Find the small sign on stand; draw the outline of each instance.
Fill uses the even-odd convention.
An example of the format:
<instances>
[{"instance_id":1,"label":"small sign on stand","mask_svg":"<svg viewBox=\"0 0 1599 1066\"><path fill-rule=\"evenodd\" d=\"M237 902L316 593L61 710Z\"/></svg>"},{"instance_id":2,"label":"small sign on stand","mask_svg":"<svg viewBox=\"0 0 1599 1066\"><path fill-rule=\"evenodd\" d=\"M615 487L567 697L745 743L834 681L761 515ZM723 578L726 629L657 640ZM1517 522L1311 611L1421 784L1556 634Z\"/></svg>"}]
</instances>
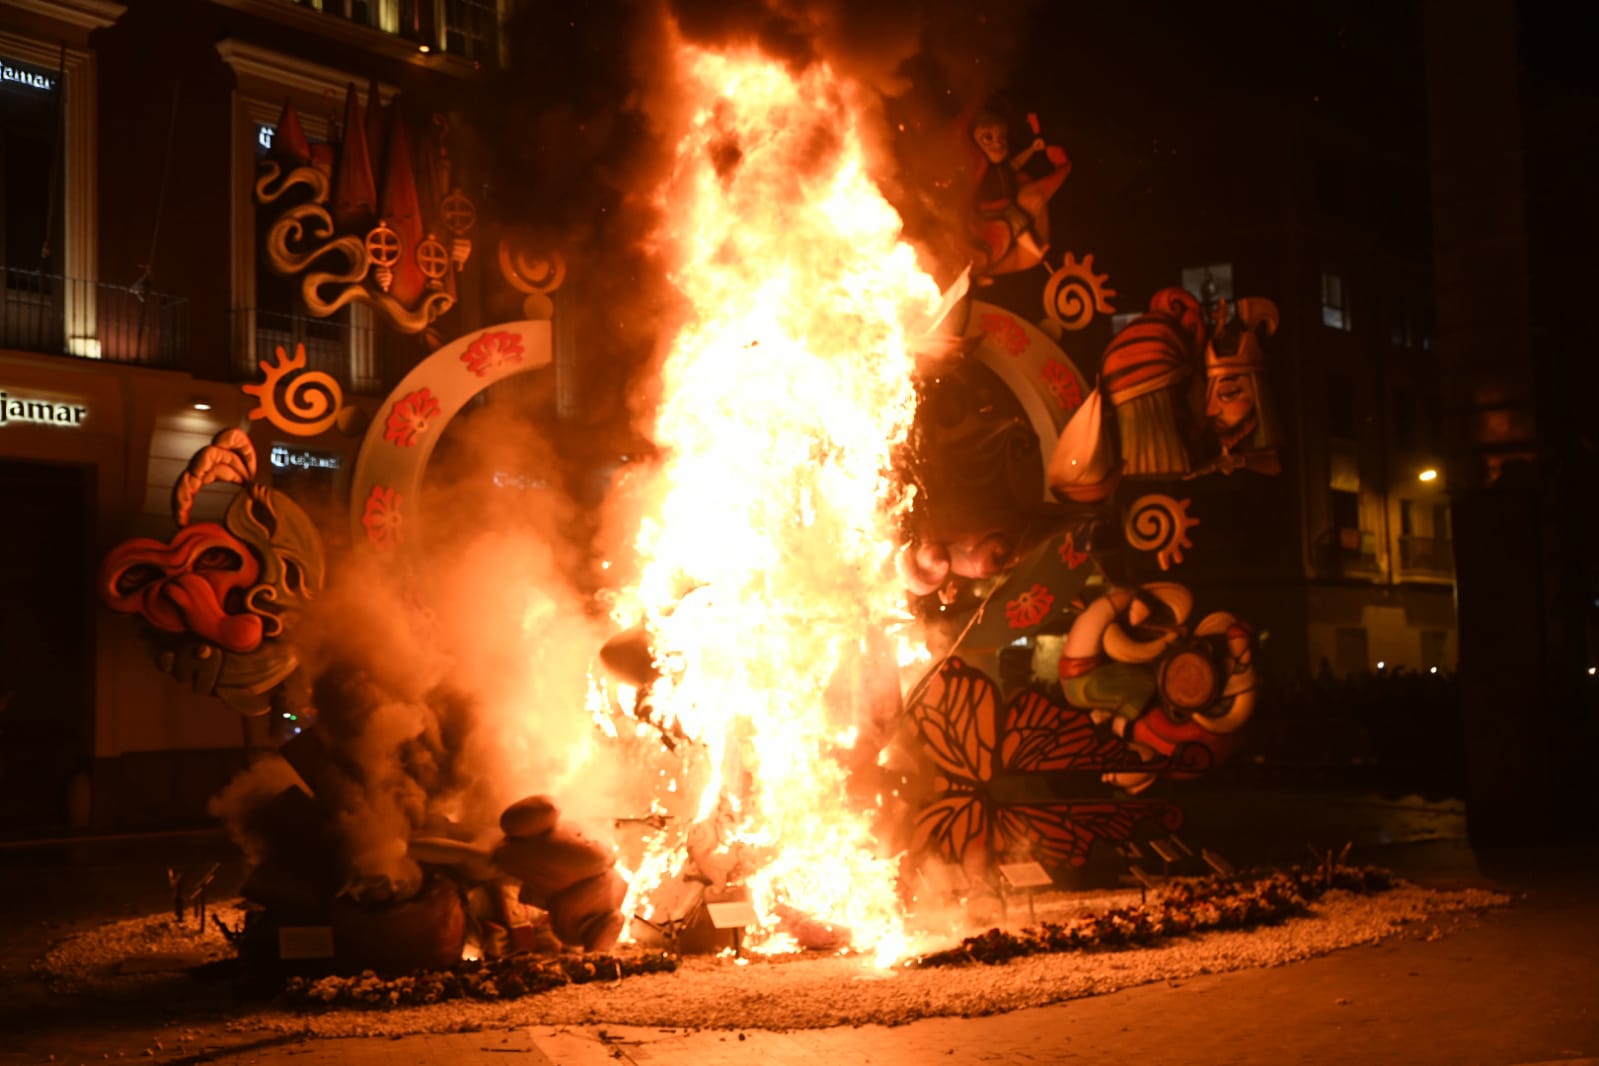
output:
<instances>
[{"instance_id":1,"label":"small sign on stand","mask_svg":"<svg viewBox=\"0 0 1599 1066\"><path fill-rule=\"evenodd\" d=\"M1012 889L1020 889L1025 892L1028 904L1030 923L1037 924L1033 889L1053 885L1053 879L1040 863L1033 861L1019 863L1003 864L998 867L1002 879L1002 883Z\"/></svg>"},{"instance_id":2,"label":"small sign on stand","mask_svg":"<svg viewBox=\"0 0 1599 1066\"><path fill-rule=\"evenodd\" d=\"M758 924L759 919L752 903L747 900L736 900L724 902L705 902L705 908L713 926L718 929L733 929L735 957L741 957L741 941L743 929Z\"/></svg>"}]
</instances>

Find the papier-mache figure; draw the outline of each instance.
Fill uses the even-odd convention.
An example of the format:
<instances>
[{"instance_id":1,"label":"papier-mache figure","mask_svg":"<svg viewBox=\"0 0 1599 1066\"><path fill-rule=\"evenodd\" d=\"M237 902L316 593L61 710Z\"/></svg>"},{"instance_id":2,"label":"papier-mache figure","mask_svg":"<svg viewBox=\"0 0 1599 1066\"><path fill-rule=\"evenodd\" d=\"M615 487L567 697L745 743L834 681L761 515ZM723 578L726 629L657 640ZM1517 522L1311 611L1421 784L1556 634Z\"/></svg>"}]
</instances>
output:
<instances>
[{"instance_id":1,"label":"papier-mache figure","mask_svg":"<svg viewBox=\"0 0 1599 1066\"><path fill-rule=\"evenodd\" d=\"M1076 618L1068 631L1059 664L1060 685L1067 705L1088 710L1097 724L1115 717L1130 721L1139 717L1157 692L1157 678L1150 665L1181 635L1192 606L1192 595L1186 588L1171 582L1152 582L1137 589L1115 586L1091 602Z\"/></svg>"},{"instance_id":2,"label":"papier-mache figure","mask_svg":"<svg viewBox=\"0 0 1599 1066\"><path fill-rule=\"evenodd\" d=\"M1213 612L1191 626L1192 592L1173 582L1152 582L1136 588L1113 586L1083 609L1068 631L1058 669L1062 693L1067 705L1087 710L1096 723L1104 723L1148 764L1148 769L1109 772L1103 778L1133 793L1144 791L1159 776L1187 779L1222 763L1236 745L1237 733L1252 716L1257 698L1252 629L1228 612Z\"/></svg>"},{"instance_id":3,"label":"papier-mache figure","mask_svg":"<svg viewBox=\"0 0 1599 1066\"><path fill-rule=\"evenodd\" d=\"M1216 317L1218 324L1205 351L1206 386L1202 413L1207 434L1219 451L1208 466L1226 474L1242 467L1273 475L1281 470L1277 451L1281 438L1273 403L1266 387L1263 339L1274 334L1280 321L1275 302L1259 298L1238 299L1231 315L1226 300L1220 302Z\"/></svg>"},{"instance_id":4,"label":"papier-mache figure","mask_svg":"<svg viewBox=\"0 0 1599 1066\"><path fill-rule=\"evenodd\" d=\"M979 256L979 275L993 275L1027 269L1040 263L1049 245L1048 202L1070 172L1071 164L1063 148L1049 145L1038 134L1036 116L1028 116L1036 138L1024 149L1013 156L1010 152L1008 125L1003 116L984 110L972 122L971 137L981 154L977 169L974 212L969 225ZM1042 150L1053 166L1048 174L1034 178L1023 169Z\"/></svg>"},{"instance_id":5,"label":"papier-mache figure","mask_svg":"<svg viewBox=\"0 0 1599 1066\"><path fill-rule=\"evenodd\" d=\"M114 546L101 563L97 590L103 603L114 612L141 615L157 639L157 660L163 670L251 716L267 711L276 695L295 703L285 685L299 669L299 659L288 637L302 612L321 589L325 574L323 544L315 523L293 500L257 481L254 446L241 430L230 428L219 432L211 444L197 452L173 488L173 514L178 530L167 542L135 537ZM241 485L221 523L190 521L195 498L203 488L218 481Z\"/></svg>"},{"instance_id":6,"label":"papier-mache figure","mask_svg":"<svg viewBox=\"0 0 1599 1066\"><path fill-rule=\"evenodd\" d=\"M1182 288L1171 287L1153 294L1148 312L1133 320L1112 339L1103 356L1099 386L1115 411L1122 471L1125 476L1180 476L1190 472L1192 463L1188 448L1187 389L1207 339L1204 315L1199 300Z\"/></svg>"}]
</instances>

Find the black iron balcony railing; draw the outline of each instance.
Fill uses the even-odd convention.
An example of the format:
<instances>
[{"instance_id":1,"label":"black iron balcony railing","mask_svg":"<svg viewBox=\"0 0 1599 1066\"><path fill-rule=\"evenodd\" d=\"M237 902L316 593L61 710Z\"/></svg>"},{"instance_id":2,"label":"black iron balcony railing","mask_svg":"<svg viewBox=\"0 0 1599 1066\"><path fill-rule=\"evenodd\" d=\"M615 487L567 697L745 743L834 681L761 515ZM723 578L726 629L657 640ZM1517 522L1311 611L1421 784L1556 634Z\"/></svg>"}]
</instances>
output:
<instances>
[{"instance_id":1,"label":"black iron balcony railing","mask_svg":"<svg viewBox=\"0 0 1599 1066\"><path fill-rule=\"evenodd\" d=\"M189 352L189 300L155 292L141 286L120 286L36 271L0 268L0 347L51 355L64 355L171 369L187 369Z\"/></svg>"},{"instance_id":2,"label":"black iron balcony railing","mask_svg":"<svg viewBox=\"0 0 1599 1066\"><path fill-rule=\"evenodd\" d=\"M425 51L442 49L445 53L480 62L493 62L498 45L501 18L499 0L291 0L298 6L394 35L414 43Z\"/></svg>"},{"instance_id":3,"label":"black iron balcony railing","mask_svg":"<svg viewBox=\"0 0 1599 1066\"><path fill-rule=\"evenodd\" d=\"M258 378L260 360L276 363L276 349L281 348L292 358L298 345L304 347L307 371L324 372L334 378L346 392L363 395L382 395L385 389L382 367L383 337L372 325L353 321L348 308L334 318L320 318L255 308L238 308L233 311L233 332L234 372L244 381Z\"/></svg>"},{"instance_id":4,"label":"black iron balcony railing","mask_svg":"<svg viewBox=\"0 0 1599 1066\"><path fill-rule=\"evenodd\" d=\"M1434 537L1404 535L1399 538L1400 563L1403 570L1434 575L1452 575L1454 570L1453 546L1450 539Z\"/></svg>"},{"instance_id":5,"label":"black iron balcony railing","mask_svg":"<svg viewBox=\"0 0 1599 1066\"><path fill-rule=\"evenodd\" d=\"M1338 527L1327 531L1318 541L1321 571L1329 577L1372 577L1378 570L1375 532L1347 527Z\"/></svg>"}]
</instances>

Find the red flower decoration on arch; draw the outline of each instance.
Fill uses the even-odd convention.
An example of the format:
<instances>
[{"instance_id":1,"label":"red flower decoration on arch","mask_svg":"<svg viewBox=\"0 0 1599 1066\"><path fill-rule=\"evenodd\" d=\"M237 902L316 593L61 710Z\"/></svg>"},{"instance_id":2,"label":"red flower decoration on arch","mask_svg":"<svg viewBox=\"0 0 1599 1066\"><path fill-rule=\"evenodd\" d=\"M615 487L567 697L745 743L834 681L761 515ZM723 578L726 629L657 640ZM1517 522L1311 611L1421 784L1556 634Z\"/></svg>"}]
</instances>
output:
<instances>
[{"instance_id":1,"label":"red flower decoration on arch","mask_svg":"<svg viewBox=\"0 0 1599 1066\"><path fill-rule=\"evenodd\" d=\"M1013 629L1022 629L1038 624L1047 615L1055 600L1048 587L1041 583L1036 583L1032 588L1022 593L1015 599L1006 604L1005 609L1009 627Z\"/></svg>"},{"instance_id":2,"label":"red flower decoration on arch","mask_svg":"<svg viewBox=\"0 0 1599 1066\"><path fill-rule=\"evenodd\" d=\"M460 357L469 369L480 377L486 376L490 370L504 363L521 363L523 356L522 339L518 334L507 332L486 332L474 341Z\"/></svg>"},{"instance_id":3,"label":"red flower decoration on arch","mask_svg":"<svg viewBox=\"0 0 1599 1066\"><path fill-rule=\"evenodd\" d=\"M394 489L381 485L374 485L364 505L362 524L371 543L380 550L391 550L403 541L402 495Z\"/></svg>"},{"instance_id":4,"label":"red flower decoration on arch","mask_svg":"<svg viewBox=\"0 0 1599 1066\"><path fill-rule=\"evenodd\" d=\"M440 403L425 386L395 402L387 418L384 434L384 439L400 447L413 447L418 436L426 431L433 416L440 411Z\"/></svg>"},{"instance_id":5,"label":"red flower decoration on arch","mask_svg":"<svg viewBox=\"0 0 1599 1066\"><path fill-rule=\"evenodd\" d=\"M992 336L1011 356L1018 356L1030 345L1030 339L1014 319L1007 315L994 313L981 315L980 322L981 329Z\"/></svg>"},{"instance_id":6,"label":"red flower decoration on arch","mask_svg":"<svg viewBox=\"0 0 1599 1066\"><path fill-rule=\"evenodd\" d=\"M1046 385L1060 407L1068 411L1074 410L1082 404L1083 399L1080 384L1071 369L1061 360L1052 357L1045 361L1041 369L1041 373Z\"/></svg>"}]
</instances>

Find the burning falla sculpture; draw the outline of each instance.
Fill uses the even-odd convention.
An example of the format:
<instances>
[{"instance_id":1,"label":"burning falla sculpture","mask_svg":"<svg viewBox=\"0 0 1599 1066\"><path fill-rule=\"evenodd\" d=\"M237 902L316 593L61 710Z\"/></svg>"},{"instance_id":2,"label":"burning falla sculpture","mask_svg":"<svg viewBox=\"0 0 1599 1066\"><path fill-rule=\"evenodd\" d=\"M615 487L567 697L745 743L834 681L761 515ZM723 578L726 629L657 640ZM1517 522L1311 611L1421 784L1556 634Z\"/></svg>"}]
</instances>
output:
<instances>
[{"instance_id":1,"label":"burning falla sculpture","mask_svg":"<svg viewBox=\"0 0 1599 1066\"><path fill-rule=\"evenodd\" d=\"M1128 432L1182 413L1200 350L1213 351L1204 379L1216 382L1210 426L1228 456L1253 444L1240 379L1261 369L1252 337L1209 332L1191 296L1165 293L1115 363L1094 391L1058 342L1012 311L955 298L936 316L941 361L923 376L918 497L899 528L883 515L883 473L917 396L901 333L938 288L914 266L891 211L792 210L778 233L689 204L662 217L693 232L684 247L716 250L676 272L717 326L736 318L738 329L671 357L697 390L666 398L662 454L709 461L672 481L689 492L635 546L642 557L671 535L683 558L664 558L641 615L660 627L725 635L718 648L650 646L659 632L633 631L600 654L640 690L631 710L646 722L658 670L675 682L693 653L731 668L677 708L726 715L708 731L663 715L659 737L669 755L783 727L804 714L820 720L768 765L735 766L769 791L819 796L824 833L804 842L823 888L888 900L884 913L903 919L901 864L881 858L858 883L831 863L892 839L993 883L996 864L1020 858L1080 865L1097 841L1124 842L1146 821L1173 829L1182 815L1170 804L1111 794L1101 777L1129 792L1212 766L1254 709L1250 630L1223 611L1191 624L1192 598L1174 584L1119 579L1089 586L1115 533L1119 485L1184 471L1174 448L1155 449L1153 466L1127 470ZM321 749L310 729L281 752L299 776L251 812L271 846L247 890L285 925L328 923L351 964L439 965L458 957L472 927L487 953L560 945L603 950L622 934L624 886L607 848L562 826L551 800L531 796L502 812L498 831L414 818L379 841L394 875L351 886L336 781L321 777L347 753ZM683 949L686 924L708 904L734 900L797 847L741 834L739 804L754 792L716 764L708 803L693 803L675 873L656 882L654 933ZM840 114L812 115L805 105L839 94L797 90L777 64L744 72L739 93L703 109L709 146L685 143L681 174L712 158L718 180L682 184L731 195L792 128L803 148L848 143ZM873 626L903 616L907 589L943 657L901 694L895 655L876 672ZM871 775L890 738L918 768L919 806L841 809L857 762ZM992 677L999 649L1042 634L1063 637L1062 682L1005 693ZM1010 189L1021 210L986 220L1006 229L976 272L999 273L1042 251L1047 212ZM389 397L390 417L368 439L398 452L447 421L416 392ZM860 937L803 897L772 915L800 946L835 948ZM390 484L350 500L357 528L393 559L403 553ZM749 294L726 275L809 276L852 263L849 284L751 298L745 319L727 309ZM735 537L726 551L706 513L733 513L775 481L758 551ZM321 304L366 298L395 314L366 281L367 268L386 256L387 238L342 254L354 264L335 298L307 290ZM853 668L859 705L887 711L834 730L826 693ZM787 100L784 123L758 112L750 152L731 155L741 111L766 90ZM498 341L472 366L476 342L462 356L474 377L521 353ZM759 257L821 250L838 258L786 272ZM826 297L867 293L895 311L886 325L868 315L874 301L827 310ZM788 435L732 437L694 420L706 413L743 430L775 424ZM755 592L753 613L715 612L720 589ZM1099 792L1087 800L1050 791L1061 775L1085 775ZM770 301L798 319L797 336L749 335L771 327ZM415 285L423 304L399 309L422 329L441 290ZM1067 255L1096 293L1083 314L1106 311L1104 279ZM730 57L709 55L696 79L724 87ZM841 217L879 223L882 233L836 232ZM901 533L903 590L884 563ZM742 193L765 210L775 185L752 182ZM219 640L248 641L247 623L215 628ZM752 367L762 375L745 394L727 386ZM327 174L301 174L322 200ZM1176 540L1150 552L1177 563ZM1014 178L1004 147L988 156ZM789 565L797 554L817 565L807 573ZM723 482L749 467L755 482ZM771 168L792 178L792 156ZM814 214L827 225L798 230ZM819 359L813 345L839 342ZM910 826L883 826L901 812Z\"/></svg>"}]
</instances>

